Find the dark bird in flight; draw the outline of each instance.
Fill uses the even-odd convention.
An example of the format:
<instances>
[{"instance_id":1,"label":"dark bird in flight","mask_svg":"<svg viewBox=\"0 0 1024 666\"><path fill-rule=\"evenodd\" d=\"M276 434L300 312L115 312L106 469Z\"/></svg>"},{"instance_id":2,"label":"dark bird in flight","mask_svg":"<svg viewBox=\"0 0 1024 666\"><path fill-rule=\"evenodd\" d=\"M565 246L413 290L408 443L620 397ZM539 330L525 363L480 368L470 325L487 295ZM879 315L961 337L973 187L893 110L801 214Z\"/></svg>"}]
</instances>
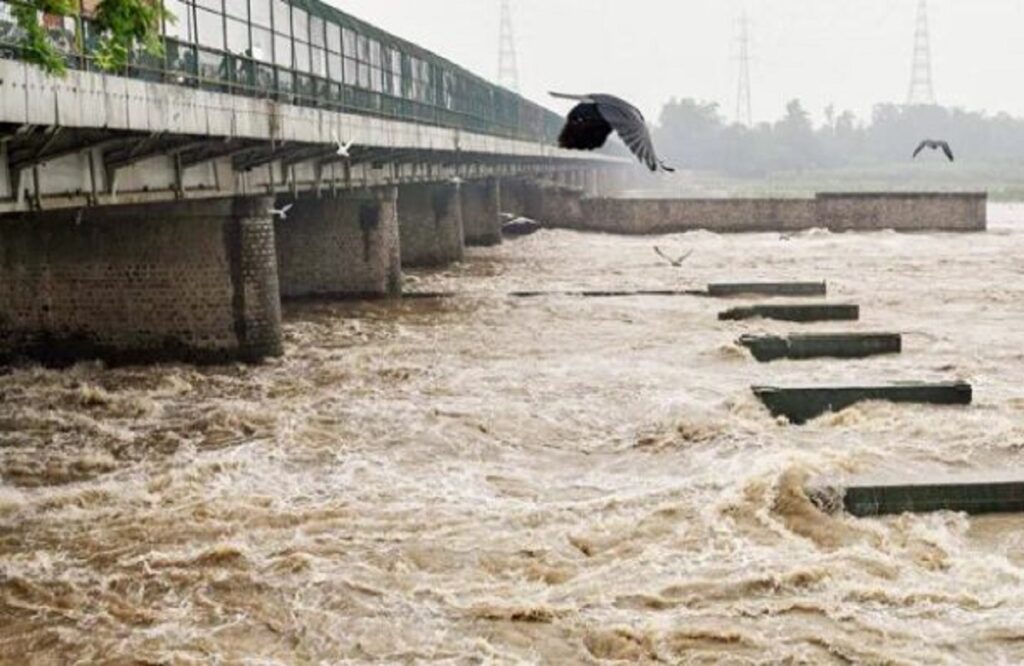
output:
<instances>
[{"instance_id":1,"label":"dark bird in flight","mask_svg":"<svg viewBox=\"0 0 1024 666\"><path fill-rule=\"evenodd\" d=\"M933 150L941 148L950 162L954 162L954 156L950 147L946 141L938 140L924 139L919 145L913 154L914 159L926 148Z\"/></svg>"},{"instance_id":2,"label":"dark bird in flight","mask_svg":"<svg viewBox=\"0 0 1024 666\"><path fill-rule=\"evenodd\" d=\"M580 102L570 112L558 139L560 147L575 150L594 150L604 145L609 135L615 131L642 163L655 173L659 168L670 173L676 171L657 158L649 131L643 116L639 110L627 102L615 96L603 94L573 95L551 92L552 97L573 100Z\"/></svg>"},{"instance_id":3,"label":"dark bird in flight","mask_svg":"<svg viewBox=\"0 0 1024 666\"><path fill-rule=\"evenodd\" d=\"M654 245L654 250L656 254L667 261L672 266L677 268L682 266L683 263L693 254L693 250L686 252L677 259L674 259L666 254L658 247Z\"/></svg>"}]
</instances>

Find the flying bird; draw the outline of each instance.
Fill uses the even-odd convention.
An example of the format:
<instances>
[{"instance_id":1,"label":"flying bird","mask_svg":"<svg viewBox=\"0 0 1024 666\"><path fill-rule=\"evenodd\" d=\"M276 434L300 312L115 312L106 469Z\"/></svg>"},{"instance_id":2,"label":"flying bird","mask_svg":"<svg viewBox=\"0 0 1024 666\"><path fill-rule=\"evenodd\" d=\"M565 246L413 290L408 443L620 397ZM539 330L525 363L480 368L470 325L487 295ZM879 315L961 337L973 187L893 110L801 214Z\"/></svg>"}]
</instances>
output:
<instances>
[{"instance_id":1,"label":"flying bird","mask_svg":"<svg viewBox=\"0 0 1024 666\"><path fill-rule=\"evenodd\" d=\"M913 157L915 158L926 148L933 150L941 148L950 162L954 162L954 155L948 143L943 140L938 140L924 139L919 145L913 153Z\"/></svg>"},{"instance_id":2,"label":"flying bird","mask_svg":"<svg viewBox=\"0 0 1024 666\"><path fill-rule=\"evenodd\" d=\"M275 209L271 208L269 212L274 217L278 217L282 220L287 219L287 215L288 211L292 208L294 204L288 204L279 209Z\"/></svg>"},{"instance_id":3,"label":"flying bird","mask_svg":"<svg viewBox=\"0 0 1024 666\"><path fill-rule=\"evenodd\" d=\"M350 141L345 143L338 139L336 134L332 136L337 146L336 156L347 158L350 158L350 150L354 144L354 141Z\"/></svg>"},{"instance_id":4,"label":"flying bird","mask_svg":"<svg viewBox=\"0 0 1024 666\"><path fill-rule=\"evenodd\" d=\"M670 173L676 171L657 157L649 131L643 116L637 108L620 98L606 94L575 95L551 92L552 97L580 102L570 112L558 139L560 148L579 150L593 150L604 145L609 135L615 131L639 160L655 173L659 168Z\"/></svg>"},{"instance_id":5,"label":"flying bird","mask_svg":"<svg viewBox=\"0 0 1024 666\"><path fill-rule=\"evenodd\" d=\"M682 265L693 253L693 249L687 252L676 259L674 259L666 254L658 247L654 245L654 250L656 254L667 261L672 266L677 268L682 266Z\"/></svg>"}]
</instances>

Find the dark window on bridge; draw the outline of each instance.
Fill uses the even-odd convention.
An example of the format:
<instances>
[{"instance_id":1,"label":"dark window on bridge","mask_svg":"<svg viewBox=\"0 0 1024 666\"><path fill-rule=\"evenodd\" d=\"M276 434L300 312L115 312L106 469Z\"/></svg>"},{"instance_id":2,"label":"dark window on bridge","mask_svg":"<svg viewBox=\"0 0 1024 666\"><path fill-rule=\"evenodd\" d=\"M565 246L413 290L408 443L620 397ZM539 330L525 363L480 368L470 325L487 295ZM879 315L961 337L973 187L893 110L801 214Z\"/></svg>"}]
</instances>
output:
<instances>
[{"instance_id":1,"label":"dark window on bridge","mask_svg":"<svg viewBox=\"0 0 1024 666\"><path fill-rule=\"evenodd\" d=\"M327 53L325 49L326 45L325 28L323 19L313 16L310 20L311 65L313 74L319 77L327 78Z\"/></svg>"},{"instance_id":2,"label":"dark window on bridge","mask_svg":"<svg viewBox=\"0 0 1024 666\"><path fill-rule=\"evenodd\" d=\"M383 92L384 88L384 66L382 54L382 48L380 42L371 38L369 41L369 48L371 72L371 89L377 92Z\"/></svg>"},{"instance_id":3,"label":"dark window on bridge","mask_svg":"<svg viewBox=\"0 0 1024 666\"><path fill-rule=\"evenodd\" d=\"M366 36L357 34L358 81L357 85L363 88L370 89L369 42Z\"/></svg>"},{"instance_id":4,"label":"dark window on bridge","mask_svg":"<svg viewBox=\"0 0 1024 666\"><path fill-rule=\"evenodd\" d=\"M388 91L395 96L402 96L402 53L397 49L390 49L390 66Z\"/></svg>"},{"instance_id":5,"label":"dark window on bridge","mask_svg":"<svg viewBox=\"0 0 1024 666\"><path fill-rule=\"evenodd\" d=\"M292 6L292 26L294 42L295 56L295 69L304 73L310 71L309 19L307 11Z\"/></svg>"},{"instance_id":6,"label":"dark window on bridge","mask_svg":"<svg viewBox=\"0 0 1024 666\"><path fill-rule=\"evenodd\" d=\"M344 75L344 82L349 85L357 85L356 34L352 30L345 28L343 32Z\"/></svg>"}]
</instances>

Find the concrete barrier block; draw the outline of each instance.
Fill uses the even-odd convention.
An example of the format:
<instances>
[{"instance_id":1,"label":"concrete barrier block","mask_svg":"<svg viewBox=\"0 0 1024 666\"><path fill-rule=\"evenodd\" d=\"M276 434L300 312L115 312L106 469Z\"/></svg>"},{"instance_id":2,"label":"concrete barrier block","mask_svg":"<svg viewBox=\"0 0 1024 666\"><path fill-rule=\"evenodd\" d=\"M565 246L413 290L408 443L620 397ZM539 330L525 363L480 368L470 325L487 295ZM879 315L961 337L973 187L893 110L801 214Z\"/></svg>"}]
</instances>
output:
<instances>
[{"instance_id":1,"label":"concrete barrier block","mask_svg":"<svg viewBox=\"0 0 1024 666\"><path fill-rule=\"evenodd\" d=\"M907 513L926 513L938 511L956 511L973 515L1024 511L1024 480L992 477L939 480L889 481L856 481L843 488L820 487L807 489L808 497L823 510L832 511L841 508L853 516L869 517Z\"/></svg>"},{"instance_id":2,"label":"concrete barrier block","mask_svg":"<svg viewBox=\"0 0 1024 666\"><path fill-rule=\"evenodd\" d=\"M741 337L738 342L749 349L757 361L766 362L782 359L845 358L863 358L879 355L900 353L902 349L902 338L900 334L882 333L840 333L838 334L796 334L788 336L760 336L746 335Z\"/></svg>"},{"instance_id":3,"label":"concrete barrier block","mask_svg":"<svg viewBox=\"0 0 1024 666\"><path fill-rule=\"evenodd\" d=\"M784 417L794 424L801 425L810 420L829 412L837 412L863 401L884 401L896 403L912 403L942 405L970 405L973 397L972 385L964 382L946 382L942 383L904 383L879 386L825 387L811 387L789 388L755 386L752 390L775 417Z\"/></svg>"},{"instance_id":4,"label":"concrete barrier block","mask_svg":"<svg viewBox=\"0 0 1024 666\"><path fill-rule=\"evenodd\" d=\"M756 295L771 296L825 296L827 292L827 282L774 282L718 283L709 284L707 290L708 296L717 297L752 296Z\"/></svg>"},{"instance_id":5,"label":"concrete barrier block","mask_svg":"<svg viewBox=\"0 0 1024 666\"><path fill-rule=\"evenodd\" d=\"M719 320L728 321L753 319L760 318L803 323L823 321L855 321L859 319L859 306L850 304L782 304L778 305L758 305L733 308L719 314Z\"/></svg>"}]
</instances>

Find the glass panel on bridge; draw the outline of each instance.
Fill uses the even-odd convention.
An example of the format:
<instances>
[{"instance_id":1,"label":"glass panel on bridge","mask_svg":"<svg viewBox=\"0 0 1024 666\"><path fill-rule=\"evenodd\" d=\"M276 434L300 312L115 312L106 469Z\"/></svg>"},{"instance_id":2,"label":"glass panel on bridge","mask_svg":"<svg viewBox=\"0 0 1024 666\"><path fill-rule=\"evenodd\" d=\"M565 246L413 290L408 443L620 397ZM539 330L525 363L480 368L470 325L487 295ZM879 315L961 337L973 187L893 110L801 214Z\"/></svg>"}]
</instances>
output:
<instances>
[{"instance_id":1,"label":"glass panel on bridge","mask_svg":"<svg viewBox=\"0 0 1024 666\"><path fill-rule=\"evenodd\" d=\"M214 13L204 9L196 8L196 19L198 30L198 43L203 46L221 51L225 50L225 36L224 32L225 28L223 15Z\"/></svg>"}]
</instances>

